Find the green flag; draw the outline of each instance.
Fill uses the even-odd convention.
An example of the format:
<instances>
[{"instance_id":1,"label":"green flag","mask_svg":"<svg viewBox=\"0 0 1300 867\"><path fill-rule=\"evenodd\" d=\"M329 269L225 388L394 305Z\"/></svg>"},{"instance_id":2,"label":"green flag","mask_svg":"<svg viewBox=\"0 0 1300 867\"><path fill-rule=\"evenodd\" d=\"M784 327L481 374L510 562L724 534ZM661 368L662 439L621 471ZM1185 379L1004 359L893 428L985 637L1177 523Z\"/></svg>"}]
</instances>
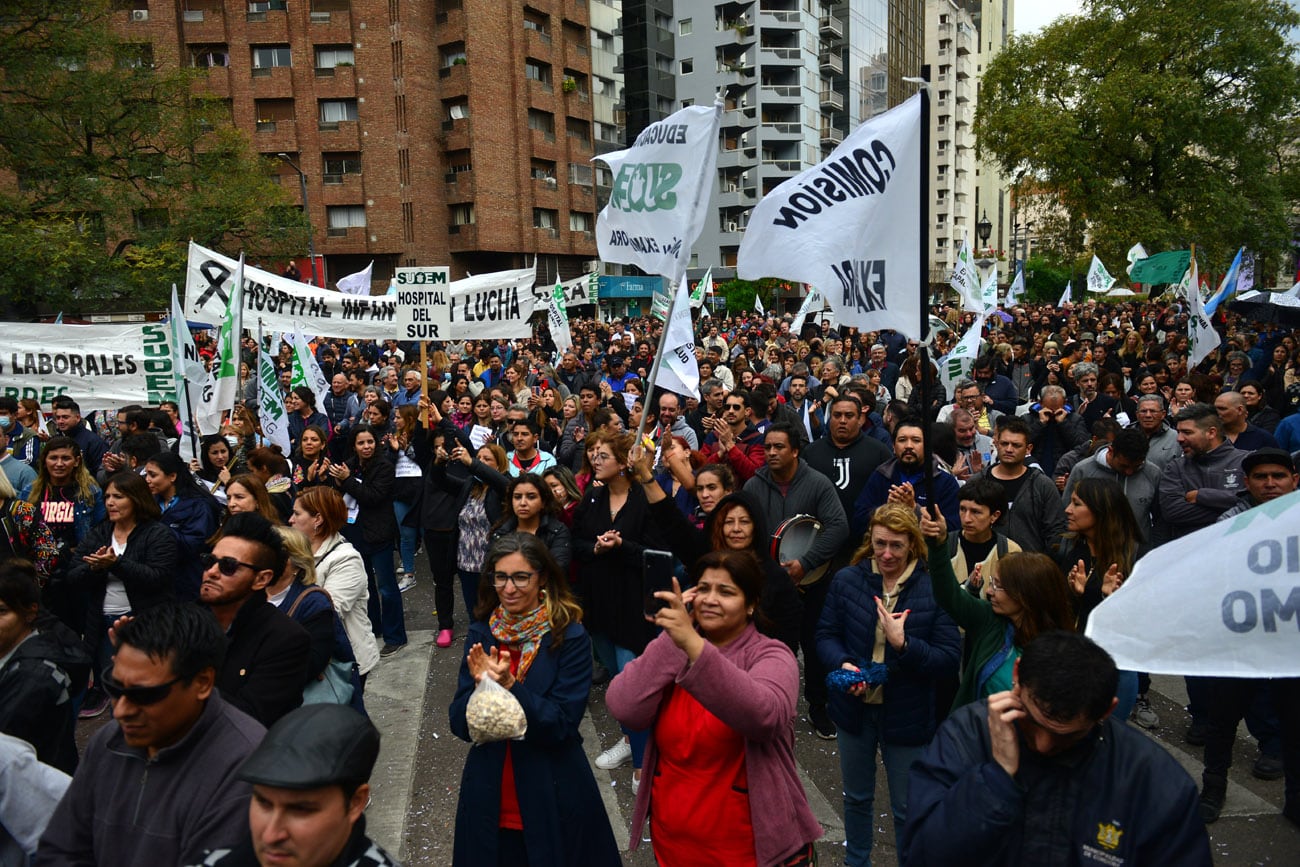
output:
<instances>
[{"instance_id":1,"label":"green flag","mask_svg":"<svg viewBox=\"0 0 1300 867\"><path fill-rule=\"evenodd\" d=\"M1134 263L1130 275L1130 282L1150 285L1177 284L1189 268L1190 250L1175 250L1155 254Z\"/></svg>"}]
</instances>

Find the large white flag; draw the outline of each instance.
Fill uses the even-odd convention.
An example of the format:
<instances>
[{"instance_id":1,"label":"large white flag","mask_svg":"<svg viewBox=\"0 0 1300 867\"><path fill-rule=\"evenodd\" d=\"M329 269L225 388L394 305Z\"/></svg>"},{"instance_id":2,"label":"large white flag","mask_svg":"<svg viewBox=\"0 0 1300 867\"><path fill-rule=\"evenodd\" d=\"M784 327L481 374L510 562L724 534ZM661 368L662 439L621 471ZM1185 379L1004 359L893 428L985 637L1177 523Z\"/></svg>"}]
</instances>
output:
<instances>
[{"instance_id":1,"label":"large white flag","mask_svg":"<svg viewBox=\"0 0 1300 867\"><path fill-rule=\"evenodd\" d=\"M191 396L201 394L206 378L206 372L201 363L178 298L176 284L172 286L169 331L172 353L172 370L176 388L176 397L181 425L179 454L187 463L198 456L197 447L198 431L196 427L192 406Z\"/></svg>"},{"instance_id":2,"label":"large white flag","mask_svg":"<svg viewBox=\"0 0 1300 867\"><path fill-rule=\"evenodd\" d=\"M1300 491L1279 498L1153 550L1137 562L1132 575L1091 613L1085 633L1109 652L1120 669L1215 677L1268 678L1300 676L1300 655L1297 651L1297 611L1300 607L1300 590L1295 579L1298 561L1296 528L1300 525Z\"/></svg>"},{"instance_id":3,"label":"large white flag","mask_svg":"<svg viewBox=\"0 0 1300 867\"><path fill-rule=\"evenodd\" d=\"M1189 348L1189 366L1194 367L1219 347L1219 337L1204 309L1204 302L1198 289L1199 279L1194 246L1193 244L1188 270L1179 286L1179 290L1187 301L1189 314L1188 326Z\"/></svg>"},{"instance_id":4,"label":"large white flag","mask_svg":"<svg viewBox=\"0 0 1300 867\"><path fill-rule=\"evenodd\" d=\"M741 279L783 278L818 286L835 310L837 325L868 331L891 329L919 340L922 320L921 265L917 229L920 218L920 176L928 156L920 151L920 95L915 95L894 109L862 123L825 161L780 184L755 207L739 249L737 269Z\"/></svg>"},{"instance_id":5,"label":"large white flag","mask_svg":"<svg viewBox=\"0 0 1300 867\"><path fill-rule=\"evenodd\" d=\"M1136 263L1148 257L1148 253L1140 242L1131 247L1126 257L1129 264L1126 269L1126 273L1130 275Z\"/></svg>"},{"instance_id":6,"label":"large white flag","mask_svg":"<svg viewBox=\"0 0 1300 867\"><path fill-rule=\"evenodd\" d=\"M306 385L317 398L317 406L320 410L324 396L330 389L330 385L323 372L300 325L296 322L292 336L294 356L292 386Z\"/></svg>"},{"instance_id":7,"label":"large white flag","mask_svg":"<svg viewBox=\"0 0 1300 867\"><path fill-rule=\"evenodd\" d=\"M1058 307L1063 307L1072 300L1072 282L1068 282L1063 293L1058 302Z\"/></svg>"},{"instance_id":8,"label":"large white flag","mask_svg":"<svg viewBox=\"0 0 1300 867\"><path fill-rule=\"evenodd\" d=\"M263 435L270 444L279 445L283 454L288 457L291 453L288 425L288 415L281 396L278 376L273 360L262 344L259 333L258 368L258 402L259 418Z\"/></svg>"},{"instance_id":9,"label":"large white flag","mask_svg":"<svg viewBox=\"0 0 1300 867\"><path fill-rule=\"evenodd\" d=\"M1115 279L1110 275L1099 258L1094 253L1087 277L1087 291L1094 293L1103 293L1109 291L1115 283Z\"/></svg>"},{"instance_id":10,"label":"large white flag","mask_svg":"<svg viewBox=\"0 0 1300 867\"><path fill-rule=\"evenodd\" d=\"M806 317L813 311L815 303L818 310L822 309L822 303L819 291L815 288L810 288L806 297L790 326L790 335L797 337L805 323Z\"/></svg>"},{"instance_id":11,"label":"large white flag","mask_svg":"<svg viewBox=\"0 0 1300 867\"><path fill-rule=\"evenodd\" d=\"M241 251L233 276L232 288L218 335L215 355L212 360L208 380L204 388L197 414L197 422L202 435L219 434L224 413L233 409L238 398L244 299L244 255Z\"/></svg>"},{"instance_id":12,"label":"large white flag","mask_svg":"<svg viewBox=\"0 0 1300 867\"><path fill-rule=\"evenodd\" d=\"M700 375L695 355L694 333L690 313L689 295L684 281L676 288L676 296L671 306L670 319L663 332L662 362L654 385L681 395L690 395L699 398Z\"/></svg>"},{"instance_id":13,"label":"large white flag","mask_svg":"<svg viewBox=\"0 0 1300 867\"><path fill-rule=\"evenodd\" d=\"M573 345L566 304L563 284L557 282L550 297L547 316L551 337L556 347L557 354L562 355L570 350Z\"/></svg>"},{"instance_id":14,"label":"large white flag","mask_svg":"<svg viewBox=\"0 0 1300 867\"><path fill-rule=\"evenodd\" d=\"M970 328L953 348L937 362L939 377L947 394L952 395L955 383L968 375L979 353L982 331L986 317L982 314L977 316Z\"/></svg>"},{"instance_id":15,"label":"large white flag","mask_svg":"<svg viewBox=\"0 0 1300 867\"><path fill-rule=\"evenodd\" d=\"M362 271L340 278L336 283L338 290L344 294L368 296L371 294L372 270L373 272L373 261Z\"/></svg>"},{"instance_id":16,"label":"large white flag","mask_svg":"<svg viewBox=\"0 0 1300 867\"><path fill-rule=\"evenodd\" d=\"M603 261L637 265L648 273L666 276L670 286L683 282L695 240L700 236L707 215L718 151L718 132L723 104L716 100L713 106L692 105L644 128L630 148L595 157L609 165L614 175L610 200L597 218L597 240L599 255Z\"/></svg>"},{"instance_id":17,"label":"large white flag","mask_svg":"<svg viewBox=\"0 0 1300 867\"><path fill-rule=\"evenodd\" d=\"M702 279L697 284L695 288L690 295L690 306L693 310L705 306L705 298L713 292L713 284L710 267Z\"/></svg>"},{"instance_id":18,"label":"large white flag","mask_svg":"<svg viewBox=\"0 0 1300 867\"><path fill-rule=\"evenodd\" d=\"M997 301L998 273L996 263L992 269L990 275L981 288L981 308L980 312L987 315L993 312L997 309Z\"/></svg>"},{"instance_id":19,"label":"large white flag","mask_svg":"<svg viewBox=\"0 0 1300 867\"><path fill-rule=\"evenodd\" d=\"M1025 290L1023 270L1023 266L1019 266L1013 280L1007 291L1005 303L1005 308L1010 309L1019 303L1020 297Z\"/></svg>"},{"instance_id":20,"label":"large white flag","mask_svg":"<svg viewBox=\"0 0 1300 867\"><path fill-rule=\"evenodd\" d=\"M958 293L963 310L978 313L985 312L978 276L972 261L968 241L965 238L958 252L957 259L949 284Z\"/></svg>"}]
</instances>

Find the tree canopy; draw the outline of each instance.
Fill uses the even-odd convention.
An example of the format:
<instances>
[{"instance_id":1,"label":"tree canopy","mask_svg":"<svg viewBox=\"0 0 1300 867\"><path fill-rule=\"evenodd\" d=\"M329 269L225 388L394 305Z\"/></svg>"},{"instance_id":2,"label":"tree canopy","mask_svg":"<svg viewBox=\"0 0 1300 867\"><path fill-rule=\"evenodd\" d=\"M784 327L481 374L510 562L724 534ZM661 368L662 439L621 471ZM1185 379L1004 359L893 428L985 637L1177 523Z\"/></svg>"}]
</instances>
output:
<instances>
[{"instance_id":1,"label":"tree canopy","mask_svg":"<svg viewBox=\"0 0 1300 867\"><path fill-rule=\"evenodd\" d=\"M1083 251L1085 231L1094 250L1111 266L1123 261L1126 249L1140 240L1151 252L1196 244L1215 261L1226 263L1242 244L1268 258L1287 250L1300 186L1300 138L1296 106L1300 106L1300 70L1287 31L1300 24L1300 15L1279 0L1085 0L1082 15L1060 19L1035 35L1015 38L984 70L974 131L983 157L994 162L1016 183L1018 191L1059 204L1036 214L1035 243L1069 259Z\"/></svg>"},{"instance_id":2,"label":"tree canopy","mask_svg":"<svg viewBox=\"0 0 1300 867\"><path fill-rule=\"evenodd\" d=\"M213 248L275 259L295 254L306 246L307 224L240 131L233 127L227 103L203 96L202 71L156 61L148 44L125 41L114 32L112 6L103 0L71 4L10 0L0 28L0 169L12 173L14 183L0 183L0 254L7 265L0 273L0 300L13 316L34 313L38 305L71 311L163 307L172 283L183 284L187 241L191 238Z\"/></svg>"}]
</instances>

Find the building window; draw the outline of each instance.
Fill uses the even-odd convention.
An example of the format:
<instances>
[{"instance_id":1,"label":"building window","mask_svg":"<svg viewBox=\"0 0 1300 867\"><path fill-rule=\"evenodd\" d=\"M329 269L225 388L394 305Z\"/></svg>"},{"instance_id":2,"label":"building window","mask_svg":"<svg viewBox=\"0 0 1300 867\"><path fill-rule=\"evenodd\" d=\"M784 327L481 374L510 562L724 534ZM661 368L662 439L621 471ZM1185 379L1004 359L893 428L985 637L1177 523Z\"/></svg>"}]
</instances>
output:
<instances>
[{"instance_id":1,"label":"building window","mask_svg":"<svg viewBox=\"0 0 1300 867\"><path fill-rule=\"evenodd\" d=\"M590 146L591 140L591 124L587 121L570 117L566 119L566 133L568 138L576 140L587 146Z\"/></svg>"},{"instance_id":2,"label":"building window","mask_svg":"<svg viewBox=\"0 0 1300 867\"><path fill-rule=\"evenodd\" d=\"M544 229L552 229L556 228L558 217L558 211L553 209L535 208L533 210L534 227Z\"/></svg>"},{"instance_id":3,"label":"building window","mask_svg":"<svg viewBox=\"0 0 1300 867\"><path fill-rule=\"evenodd\" d=\"M260 132L266 132L275 131L278 123L295 121L295 111L294 100L290 98L282 98L280 99L260 99L255 101L256 129Z\"/></svg>"},{"instance_id":4,"label":"building window","mask_svg":"<svg viewBox=\"0 0 1300 867\"><path fill-rule=\"evenodd\" d=\"M147 208L134 211L133 216L136 229L145 231L165 229L169 224L169 216L167 208Z\"/></svg>"},{"instance_id":5,"label":"building window","mask_svg":"<svg viewBox=\"0 0 1300 867\"><path fill-rule=\"evenodd\" d=\"M549 16L545 13L529 7L524 7L524 19L523 23L524 29L533 31L544 37L548 37L549 31ZM550 41L548 38L543 41Z\"/></svg>"},{"instance_id":6,"label":"building window","mask_svg":"<svg viewBox=\"0 0 1300 867\"><path fill-rule=\"evenodd\" d=\"M535 180L540 180L548 183L554 187L556 180L556 165L555 161L533 158L530 163L530 176Z\"/></svg>"},{"instance_id":7,"label":"building window","mask_svg":"<svg viewBox=\"0 0 1300 867\"><path fill-rule=\"evenodd\" d=\"M440 52L440 66L443 68L448 68L455 65L461 65L467 62L464 42L456 42L441 47Z\"/></svg>"},{"instance_id":8,"label":"building window","mask_svg":"<svg viewBox=\"0 0 1300 867\"><path fill-rule=\"evenodd\" d=\"M469 172L473 169L471 152L467 149L448 152L446 157L448 180L452 180L454 175L460 173Z\"/></svg>"},{"instance_id":9,"label":"building window","mask_svg":"<svg viewBox=\"0 0 1300 867\"><path fill-rule=\"evenodd\" d=\"M544 133L549 139L553 139L554 135L554 116L552 113L530 108L528 112L528 126L532 129L538 130Z\"/></svg>"},{"instance_id":10,"label":"building window","mask_svg":"<svg viewBox=\"0 0 1300 867\"><path fill-rule=\"evenodd\" d=\"M346 174L360 174L362 170L361 155L357 152L333 152L322 154L323 172L323 182L327 184L342 184Z\"/></svg>"},{"instance_id":11,"label":"building window","mask_svg":"<svg viewBox=\"0 0 1300 867\"><path fill-rule=\"evenodd\" d=\"M355 66L354 48L350 45L322 45L315 48L315 66L319 69L332 69L339 66Z\"/></svg>"},{"instance_id":12,"label":"building window","mask_svg":"<svg viewBox=\"0 0 1300 867\"><path fill-rule=\"evenodd\" d=\"M332 234L341 231L345 233L348 228L365 227L366 223L365 207L361 205L344 205L326 207L328 228Z\"/></svg>"},{"instance_id":13,"label":"building window","mask_svg":"<svg viewBox=\"0 0 1300 867\"><path fill-rule=\"evenodd\" d=\"M473 225L475 222L475 213L473 203L464 203L450 206L450 217L452 226Z\"/></svg>"},{"instance_id":14,"label":"building window","mask_svg":"<svg viewBox=\"0 0 1300 867\"><path fill-rule=\"evenodd\" d=\"M691 35L693 31L693 22L691 18L684 18L679 21L678 31L679 35L684 36Z\"/></svg>"},{"instance_id":15,"label":"building window","mask_svg":"<svg viewBox=\"0 0 1300 867\"><path fill-rule=\"evenodd\" d=\"M116 67L123 69L147 69L153 67L153 46L148 43L128 43L119 46L116 50Z\"/></svg>"},{"instance_id":16,"label":"building window","mask_svg":"<svg viewBox=\"0 0 1300 867\"><path fill-rule=\"evenodd\" d=\"M270 69L276 67L291 67L291 51L289 45L256 45L251 48L253 69Z\"/></svg>"},{"instance_id":17,"label":"building window","mask_svg":"<svg viewBox=\"0 0 1300 867\"><path fill-rule=\"evenodd\" d=\"M594 219L592 213L575 211L570 213L569 224L570 231L581 232L592 232L594 228Z\"/></svg>"},{"instance_id":18,"label":"building window","mask_svg":"<svg viewBox=\"0 0 1300 867\"><path fill-rule=\"evenodd\" d=\"M685 59L680 62L680 74L685 75L693 74L694 68L694 63L693 59Z\"/></svg>"},{"instance_id":19,"label":"building window","mask_svg":"<svg viewBox=\"0 0 1300 867\"><path fill-rule=\"evenodd\" d=\"M319 100L319 119L321 124L336 124L342 121L356 121L358 117L356 99L333 99L331 100Z\"/></svg>"},{"instance_id":20,"label":"building window","mask_svg":"<svg viewBox=\"0 0 1300 867\"><path fill-rule=\"evenodd\" d=\"M550 89L552 80L552 71L550 65L528 57L525 64L525 70L526 78L537 81L543 85L546 89Z\"/></svg>"},{"instance_id":21,"label":"building window","mask_svg":"<svg viewBox=\"0 0 1300 867\"><path fill-rule=\"evenodd\" d=\"M211 45L189 45L190 65L196 68L229 67L229 56L228 47L224 44L215 44Z\"/></svg>"}]
</instances>

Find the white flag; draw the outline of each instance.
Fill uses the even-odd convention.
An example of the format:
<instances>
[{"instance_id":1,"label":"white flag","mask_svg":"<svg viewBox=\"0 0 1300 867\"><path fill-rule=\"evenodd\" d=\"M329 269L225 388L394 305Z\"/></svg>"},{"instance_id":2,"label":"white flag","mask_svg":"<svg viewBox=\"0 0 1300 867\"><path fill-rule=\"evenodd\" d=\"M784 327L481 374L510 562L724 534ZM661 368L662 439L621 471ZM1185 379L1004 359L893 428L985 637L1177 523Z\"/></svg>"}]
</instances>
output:
<instances>
[{"instance_id":1,"label":"white flag","mask_svg":"<svg viewBox=\"0 0 1300 867\"><path fill-rule=\"evenodd\" d=\"M1236 291L1239 295L1253 289L1255 278L1255 259L1253 253L1248 251L1243 255L1239 273Z\"/></svg>"},{"instance_id":2,"label":"white flag","mask_svg":"<svg viewBox=\"0 0 1300 867\"><path fill-rule=\"evenodd\" d=\"M264 348L259 338L258 365L258 377L259 381L258 398L259 418L263 435L269 444L279 445L283 454L288 457L291 453L288 425L288 416L280 392L279 380L274 363L270 355Z\"/></svg>"},{"instance_id":3,"label":"white flag","mask_svg":"<svg viewBox=\"0 0 1300 867\"><path fill-rule=\"evenodd\" d=\"M1179 286L1179 290L1188 303L1189 367L1194 367L1219 347L1219 337L1204 310L1204 303L1200 293L1196 288L1199 282L1198 270L1193 245L1188 270Z\"/></svg>"},{"instance_id":4,"label":"white flag","mask_svg":"<svg viewBox=\"0 0 1300 867\"><path fill-rule=\"evenodd\" d=\"M702 279L697 284L695 288L690 295L690 308L697 309L705 306L705 298L713 292L713 284L710 267Z\"/></svg>"},{"instance_id":5,"label":"white flag","mask_svg":"<svg viewBox=\"0 0 1300 867\"><path fill-rule=\"evenodd\" d=\"M299 324L295 323L293 338L294 359L292 384L295 386L304 385L309 388L318 399L318 410L325 395L330 389L330 385L323 372L310 345Z\"/></svg>"},{"instance_id":6,"label":"white flag","mask_svg":"<svg viewBox=\"0 0 1300 867\"><path fill-rule=\"evenodd\" d=\"M557 283L552 291L548 306L547 319L552 340L555 344L557 353L562 355L570 350L573 345L564 293L563 283Z\"/></svg>"},{"instance_id":7,"label":"white flag","mask_svg":"<svg viewBox=\"0 0 1300 867\"><path fill-rule=\"evenodd\" d=\"M754 298L754 307L756 312L758 313L760 317L766 317L766 312L757 291L756 290Z\"/></svg>"},{"instance_id":8,"label":"white flag","mask_svg":"<svg viewBox=\"0 0 1300 867\"><path fill-rule=\"evenodd\" d=\"M1128 251L1127 256L1128 265L1125 272L1130 275L1134 266L1137 262L1143 259L1148 258L1148 254L1141 243L1137 243Z\"/></svg>"},{"instance_id":9,"label":"white flag","mask_svg":"<svg viewBox=\"0 0 1300 867\"><path fill-rule=\"evenodd\" d=\"M710 318L711 316L709 309L709 306L706 302L701 308L700 319L706 318Z\"/></svg>"},{"instance_id":10,"label":"white flag","mask_svg":"<svg viewBox=\"0 0 1300 867\"><path fill-rule=\"evenodd\" d=\"M1115 284L1115 280L1107 271L1100 259L1094 253L1087 277L1087 291L1094 293L1105 293Z\"/></svg>"},{"instance_id":11,"label":"white flag","mask_svg":"<svg viewBox=\"0 0 1300 867\"><path fill-rule=\"evenodd\" d=\"M967 376L979 354L982 331L986 317L981 314L975 319L970 328L953 349L938 360L937 365L940 379L948 395L953 394L953 387L957 381Z\"/></svg>"},{"instance_id":12,"label":"white flag","mask_svg":"<svg viewBox=\"0 0 1300 867\"><path fill-rule=\"evenodd\" d=\"M993 312L997 309L997 299L998 273L996 263L991 271L989 278L987 279L981 289L981 297L982 303L980 312L986 315Z\"/></svg>"},{"instance_id":13,"label":"white flag","mask_svg":"<svg viewBox=\"0 0 1300 867\"><path fill-rule=\"evenodd\" d=\"M949 283L959 296L963 310L978 313L984 312L984 306L977 274L972 261L968 241L965 238L958 252L957 260Z\"/></svg>"},{"instance_id":14,"label":"white flag","mask_svg":"<svg viewBox=\"0 0 1300 867\"><path fill-rule=\"evenodd\" d=\"M684 282L678 285L670 314L670 319L663 333L662 362L654 385L681 395L690 395L699 398L700 375L695 355L694 335L690 314L689 294Z\"/></svg>"},{"instance_id":15,"label":"white flag","mask_svg":"<svg viewBox=\"0 0 1300 867\"><path fill-rule=\"evenodd\" d=\"M814 302L819 310L823 307L819 292L816 288L811 288L790 326L790 335L797 337L801 330L809 313L814 309Z\"/></svg>"},{"instance_id":16,"label":"white flag","mask_svg":"<svg viewBox=\"0 0 1300 867\"><path fill-rule=\"evenodd\" d=\"M928 156L920 153L920 97L919 93L892 110L864 122L823 162L778 185L754 209L739 250L737 269L741 279L783 278L819 287L834 309L838 326L870 331L890 329L919 340L923 313L920 286L921 261L916 229L920 218L920 180Z\"/></svg>"},{"instance_id":17,"label":"white flag","mask_svg":"<svg viewBox=\"0 0 1300 867\"><path fill-rule=\"evenodd\" d=\"M1159 547L1140 559L1121 587L1091 612L1085 633L1109 653L1119 668L1160 673L1240 678L1300 677L1300 655L1297 651L1296 606L1300 593L1296 588L1296 527L1300 525L1300 495L1297 491Z\"/></svg>"},{"instance_id":18,"label":"white flag","mask_svg":"<svg viewBox=\"0 0 1300 867\"><path fill-rule=\"evenodd\" d=\"M691 105L643 129L630 148L595 157L609 165L614 175L610 200L597 218L597 243L601 260L638 266L648 273L666 276L671 287L683 282L693 246L707 217L718 151L718 132L723 106L719 100L712 106Z\"/></svg>"},{"instance_id":19,"label":"white flag","mask_svg":"<svg viewBox=\"0 0 1300 867\"><path fill-rule=\"evenodd\" d=\"M182 425L179 446L179 454L187 463L198 456L196 446L198 434L192 410L191 396L201 394L207 376L201 363L178 298L175 283L172 290L169 328L172 356L172 368L175 382L179 417Z\"/></svg>"},{"instance_id":20,"label":"white flag","mask_svg":"<svg viewBox=\"0 0 1300 867\"><path fill-rule=\"evenodd\" d=\"M1058 302L1058 307L1063 307L1072 301L1072 282L1068 282L1063 293Z\"/></svg>"},{"instance_id":21,"label":"white flag","mask_svg":"<svg viewBox=\"0 0 1300 867\"><path fill-rule=\"evenodd\" d=\"M234 274L231 291L222 323L219 329L215 354L212 360L208 380L203 390L197 421L201 433L205 435L219 434L224 413L233 409L238 399L244 298L244 256L241 252Z\"/></svg>"},{"instance_id":22,"label":"white flag","mask_svg":"<svg viewBox=\"0 0 1300 867\"><path fill-rule=\"evenodd\" d=\"M339 279L336 284L338 290L344 294L368 296L371 294L371 288L373 261L363 270Z\"/></svg>"},{"instance_id":23,"label":"white flag","mask_svg":"<svg viewBox=\"0 0 1300 867\"><path fill-rule=\"evenodd\" d=\"M1015 276L1011 284L1008 289L1004 306L1009 309L1019 303L1019 299L1025 290L1023 270L1023 267L1019 267Z\"/></svg>"}]
</instances>

